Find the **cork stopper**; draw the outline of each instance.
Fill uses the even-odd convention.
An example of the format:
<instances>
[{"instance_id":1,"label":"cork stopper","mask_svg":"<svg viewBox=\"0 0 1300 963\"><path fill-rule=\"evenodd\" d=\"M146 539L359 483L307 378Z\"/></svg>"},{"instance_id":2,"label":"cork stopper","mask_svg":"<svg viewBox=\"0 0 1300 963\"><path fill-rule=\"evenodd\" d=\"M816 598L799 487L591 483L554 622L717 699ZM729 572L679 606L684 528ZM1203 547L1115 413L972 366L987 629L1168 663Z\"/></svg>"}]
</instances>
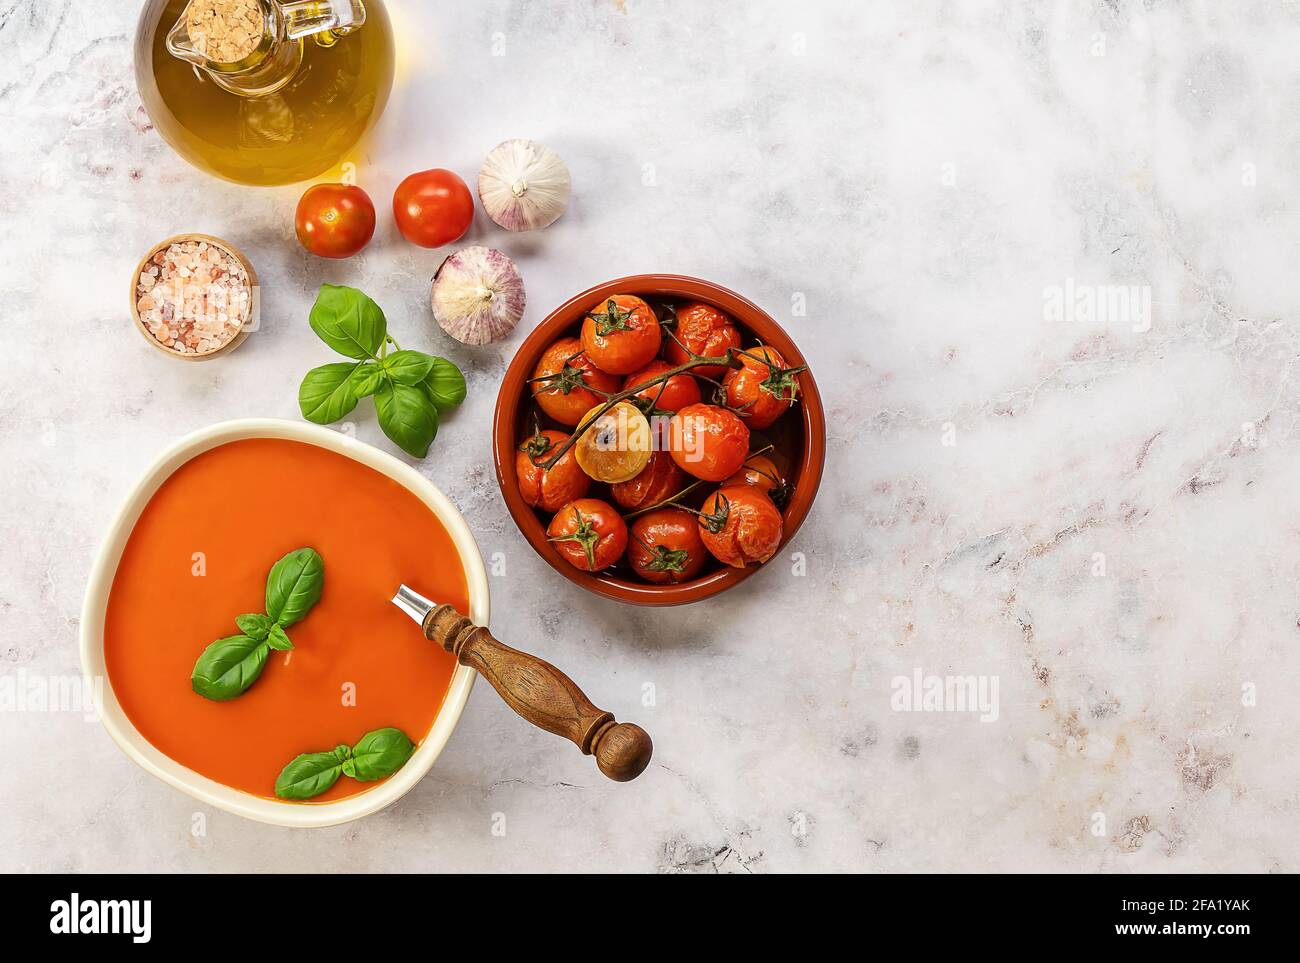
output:
<instances>
[{"instance_id":1,"label":"cork stopper","mask_svg":"<svg viewBox=\"0 0 1300 963\"><path fill-rule=\"evenodd\" d=\"M258 48L262 38L264 26L263 11L259 0L191 0L186 15L188 33L195 50L210 61L219 64L232 64L244 60Z\"/></svg>"}]
</instances>

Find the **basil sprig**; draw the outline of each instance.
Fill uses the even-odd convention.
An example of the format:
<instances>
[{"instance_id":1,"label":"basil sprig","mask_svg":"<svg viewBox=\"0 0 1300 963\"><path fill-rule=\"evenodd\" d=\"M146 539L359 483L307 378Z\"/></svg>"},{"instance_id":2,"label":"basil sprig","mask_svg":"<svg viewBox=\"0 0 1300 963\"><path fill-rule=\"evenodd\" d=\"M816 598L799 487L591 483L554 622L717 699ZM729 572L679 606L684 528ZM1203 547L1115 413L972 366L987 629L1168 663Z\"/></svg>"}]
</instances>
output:
<instances>
[{"instance_id":1,"label":"basil sprig","mask_svg":"<svg viewBox=\"0 0 1300 963\"><path fill-rule=\"evenodd\" d=\"M310 799L328 790L344 775L363 782L381 779L394 773L404 765L414 751L414 744L399 728L383 728L365 734L353 748L341 744L329 751L301 754L285 766L276 781L275 792L279 798L294 800Z\"/></svg>"},{"instance_id":2,"label":"basil sprig","mask_svg":"<svg viewBox=\"0 0 1300 963\"><path fill-rule=\"evenodd\" d=\"M291 650L295 648L284 629L301 620L320 599L323 586L323 559L313 548L301 548L284 556L271 568L266 585L266 613L248 613L236 617L235 622L242 634L217 640L207 647L196 662L191 678L193 692L215 701L226 701L241 695L260 677L271 650Z\"/></svg>"},{"instance_id":3,"label":"basil sprig","mask_svg":"<svg viewBox=\"0 0 1300 963\"><path fill-rule=\"evenodd\" d=\"M466 382L461 372L451 361L412 350L404 350L388 335L385 316L379 306L361 291L350 287L325 284L321 288L308 320L313 330L331 348L354 361L322 365L308 372L299 389L300 411L307 420L320 424L332 424L349 414L363 397L374 397L380 427L391 440L413 457L424 458L438 431L440 415L460 405L466 396Z\"/></svg>"}]
</instances>

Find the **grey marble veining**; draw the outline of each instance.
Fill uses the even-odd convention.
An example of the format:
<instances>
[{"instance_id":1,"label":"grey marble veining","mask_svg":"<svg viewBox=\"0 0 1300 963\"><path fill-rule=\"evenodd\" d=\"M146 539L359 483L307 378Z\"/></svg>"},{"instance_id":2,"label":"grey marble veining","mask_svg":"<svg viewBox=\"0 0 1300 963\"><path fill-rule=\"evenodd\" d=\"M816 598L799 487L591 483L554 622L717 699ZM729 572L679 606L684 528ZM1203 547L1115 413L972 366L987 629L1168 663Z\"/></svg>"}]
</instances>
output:
<instances>
[{"instance_id":1,"label":"grey marble veining","mask_svg":"<svg viewBox=\"0 0 1300 963\"><path fill-rule=\"evenodd\" d=\"M291 241L296 189L239 189L192 171L153 132L135 90L130 54L138 2L0 0L0 313L8 332L0 359L0 675L77 673L78 612L90 560L118 502L155 453L183 433L223 418L297 415L296 381L328 356L304 321L321 281L357 283L384 305L396 332L457 360L470 378L470 397L419 468L464 510L487 557L502 552L507 574L494 580L494 631L551 658L622 718L643 722L657 743L653 767L635 784L610 785L570 746L521 724L485 685L478 687L448 749L420 787L382 814L333 830L287 832L211 811L195 836L195 803L134 767L97 726L73 714L0 712L0 870L575 870L747 872L818 870L1300 871L1300 743L1294 695L1300 676L1297 215L1300 211L1300 12L1294 3L718 2L390 2L405 42L401 88L357 165L380 210L406 172L443 165L471 178L488 149L507 136L535 136L564 154L576 181L570 213L541 235L510 237L480 216L469 237L515 256L528 283L529 313L508 343L476 350L450 343L429 317L426 285L440 255L403 245L385 215L374 245L352 263L322 264ZM637 611L579 593L536 557L510 523L491 471L488 430L497 384L521 337L551 308L590 283L646 270L713 278L759 302L784 323L812 362L831 421L827 476L810 521L771 568L717 601L674 611ZM264 329L226 360L192 367L156 355L132 329L124 296L133 263L152 242L187 229L226 235L248 251L264 280ZM997 680L997 713L898 711L898 679L915 672ZM359 417L359 437L386 446L373 420Z\"/></svg>"}]
</instances>

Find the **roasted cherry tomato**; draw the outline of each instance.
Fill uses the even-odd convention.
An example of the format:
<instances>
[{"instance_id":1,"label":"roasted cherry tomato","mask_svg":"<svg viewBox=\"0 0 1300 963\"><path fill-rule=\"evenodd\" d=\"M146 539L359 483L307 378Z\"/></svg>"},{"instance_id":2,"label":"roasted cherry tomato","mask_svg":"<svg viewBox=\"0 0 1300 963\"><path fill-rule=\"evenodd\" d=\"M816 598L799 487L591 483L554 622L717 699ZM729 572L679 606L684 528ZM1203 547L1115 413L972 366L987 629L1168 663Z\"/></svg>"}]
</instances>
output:
<instances>
[{"instance_id":1,"label":"roasted cherry tomato","mask_svg":"<svg viewBox=\"0 0 1300 963\"><path fill-rule=\"evenodd\" d=\"M535 369L531 383L532 391L539 406L551 419L568 426L577 426L585 413L605 400L597 391L607 395L617 393L622 384L618 377L595 368L583 352L579 339L570 337L558 340L544 352Z\"/></svg>"},{"instance_id":2,"label":"roasted cherry tomato","mask_svg":"<svg viewBox=\"0 0 1300 963\"><path fill-rule=\"evenodd\" d=\"M562 556L574 566L585 571L596 571L606 568L623 556L628 540L627 525L615 509L606 502L596 499L582 498L564 505L556 512L547 529L548 539Z\"/></svg>"},{"instance_id":3,"label":"roasted cherry tomato","mask_svg":"<svg viewBox=\"0 0 1300 963\"><path fill-rule=\"evenodd\" d=\"M709 481L719 482L729 477L741 468L749 452L749 430L737 415L725 408L704 404L698 404L685 407L673 417L669 432L669 448L674 461L686 472L696 477Z\"/></svg>"},{"instance_id":4,"label":"roasted cherry tomato","mask_svg":"<svg viewBox=\"0 0 1300 963\"><path fill-rule=\"evenodd\" d=\"M399 231L411 243L427 248L435 248L454 242L464 235L473 220L474 210L473 198L466 183L455 173L442 169L433 169L408 176L398 187L394 195L393 204L394 215Z\"/></svg>"},{"instance_id":5,"label":"roasted cherry tomato","mask_svg":"<svg viewBox=\"0 0 1300 963\"><path fill-rule=\"evenodd\" d=\"M633 479L611 485L611 494L615 502L628 511L635 511L655 505L680 492L686 485L686 475L665 450L657 450L652 453L649 462Z\"/></svg>"},{"instance_id":6,"label":"roasted cherry tomato","mask_svg":"<svg viewBox=\"0 0 1300 963\"><path fill-rule=\"evenodd\" d=\"M317 256L338 259L350 257L361 251L372 239L376 226L376 211L368 194L361 187L339 184L316 184L304 193L297 205L295 223L297 238L304 249Z\"/></svg>"},{"instance_id":7,"label":"roasted cherry tomato","mask_svg":"<svg viewBox=\"0 0 1300 963\"><path fill-rule=\"evenodd\" d=\"M728 370L723 381L728 406L738 410L749 428L759 430L766 429L791 407L797 395L798 383L796 374L804 368L788 369L782 356L773 348L761 345L736 353L742 367Z\"/></svg>"},{"instance_id":8,"label":"roasted cherry tomato","mask_svg":"<svg viewBox=\"0 0 1300 963\"><path fill-rule=\"evenodd\" d=\"M703 567L707 558L707 554L696 519L686 510L668 507L649 512L632 523L627 549L627 559L633 570L643 579L653 584L675 584L693 579Z\"/></svg>"},{"instance_id":9,"label":"roasted cherry tomato","mask_svg":"<svg viewBox=\"0 0 1300 963\"><path fill-rule=\"evenodd\" d=\"M766 562L774 555L780 544L783 532L783 520L780 512L768 496L754 488L743 486L725 486L714 492L704 503L697 520L704 545L718 560L731 567L742 568L749 564Z\"/></svg>"},{"instance_id":10,"label":"roasted cherry tomato","mask_svg":"<svg viewBox=\"0 0 1300 963\"><path fill-rule=\"evenodd\" d=\"M585 316L582 327L581 337L583 348L591 362L606 372L625 375L642 368L658 354L661 346L661 331L659 322L654 312L642 298L632 295L615 295L606 299Z\"/></svg>"},{"instance_id":11,"label":"roasted cherry tomato","mask_svg":"<svg viewBox=\"0 0 1300 963\"><path fill-rule=\"evenodd\" d=\"M741 338L731 318L711 305L695 302L679 307L676 312L675 341L669 339L665 351L666 358L674 367L691 360L687 352L706 358L725 358L730 348L740 348ZM692 369L692 374L720 379L728 369L725 365L705 365Z\"/></svg>"},{"instance_id":12,"label":"roasted cherry tomato","mask_svg":"<svg viewBox=\"0 0 1300 963\"><path fill-rule=\"evenodd\" d=\"M585 473L595 480L612 484L628 481L637 476L648 464L653 451L650 426L644 414L631 402L623 401L596 417L603 406L599 405L583 415L580 424L586 424L591 419L595 419L579 438L573 449L578 463Z\"/></svg>"},{"instance_id":13,"label":"roasted cherry tomato","mask_svg":"<svg viewBox=\"0 0 1300 963\"><path fill-rule=\"evenodd\" d=\"M723 482L721 488L738 485L752 487L766 494L779 506L783 505L788 498L790 491L788 483L773 461L765 455L758 454L747 457L741 469Z\"/></svg>"},{"instance_id":14,"label":"roasted cherry tomato","mask_svg":"<svg viewBox=\"0 0 1300 963\"><path fill-rule=\"evenodd\" d=\"M572 447L549 469L542 467L571 436L559 431L548 430L537 432L520 445L516 457L516 469L521 495L527 504L547 512L554 512L567 503L585 496L590 486L590 479L579 467Z\"/></svg>"},{"instance_id":15,"label":"roasted cherry tomato","mask_svg":"<svg viewBox=\"0 0 1300 963\"><path fill-rule=\"evenodd\" d=\"M687 406L701 402L700 384L690 374L679 374L639 392L635 397L645 399L651 406L651 412L658 411L674 413ZM673 367L662 360L655 360L626 378L622 390L628 390L661 375Z\"/></svg>"}]
</instances>

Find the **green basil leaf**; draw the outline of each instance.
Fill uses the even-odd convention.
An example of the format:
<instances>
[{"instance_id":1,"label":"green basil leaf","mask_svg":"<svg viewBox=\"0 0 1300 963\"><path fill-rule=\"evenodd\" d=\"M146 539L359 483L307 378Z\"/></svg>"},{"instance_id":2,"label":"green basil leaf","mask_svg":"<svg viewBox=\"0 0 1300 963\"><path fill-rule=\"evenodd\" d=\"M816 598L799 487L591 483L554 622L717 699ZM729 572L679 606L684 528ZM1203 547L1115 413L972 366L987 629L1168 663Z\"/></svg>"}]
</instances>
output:
<instances>
[{"instance_id":1,"label":"green basil leaf","mask_svg":"<svg viewBox=\"0 0 1300 963\"><path fill-rule=\"evenodd\" d=\"M352 750L356 773L355 778L361 781L372 781L391 775L403 766L413 753L415 747L409 738L398 728L383 728L365 734Z\"/></svg>"},{"instance_id":2,"label":"green basil leaf","mask_svg":"<svg viewBox=\"0 0 1300 963\"><path fill-rule=\"evenodd\" d=\"M272 650L283 651L293 650L294 646L280 624L276 623L271 623L267 643Z\"/></svg>"},{"instance_id":3,"label":"green basil leaf","mask_svg":"<svg viewBox=\"0 0 1300 963\"><path fill-rule=\"evenodd\" d=\"M320 598L323 587L323 559L313 548L302 548L288 554L275 563L268 576L266 587L266 614L282 627L287 627L302 619Z\"/></svg>"},{"instance_id":4,"label":"green basil leaf","mask_svg":"<svg viewBox=\"0 0 1300 963\"><path fill-rule=\"evenodd\" d=\"M395 383L410 386L417 386L429 375L434 365L434 359L430 356L414 350L400 350L384 358L381 363L384 371Z\"/></svg>"},{"instance_id":5,"label":"green basil leaf","mask_svg":"<svg viewBox=\"0 0 1300 963\"><path fill-rule=\"evenodd\" d=\"M359 290L350 287L323 284L311 311L309 321L312 328L325 343L344 356L359 359L374 358L384 342L386 334L386 320L382 311L376 303Z\"/></svg>"},{"instance_id":6,"label":"green basil leaf","mask_svg":"<svg viewBox=\"0 0 1300 963\"><path fill-rule=\"evenodd\" d=\"M418 458L425 457L438 429L438 411L431 401L418 388L387 382L376 392L375 401L380 426L386 435L407 453Z\"/></svg>"},{"instance_id":7,"label":"green basil leaf","mask_svg":"<svg viewBox=\"0 0 1300 963\"><path fill-rule=\"evenodd\" d=\"M384 369L377 363L367 362L354 368L349 378L349 384L355 396L359 398L367 397L373 394L384 381Z\"/></svg>"},{"instance_id":8,"label":"green basil leaf","mask_svg":"<svg viewBox=\"0 0 1300 963\"><path fill-rule=\"evenodd\" d=\"M441 357L434 357L432 368L420 384L421 389L441 414L460 405L464 401L467 394L467 388L464 376L455 364Z\"/></svg>"},{"instance_id":9,"label":"green basil leaf","mask_svg":"<svg viewBox=\"0 0 1300 963\"><path fill-rule=\"evenodd\" d=\"M267 643L242 635L219 639L207 646L195 664L191 679L193 691L206 698L216 701L227 701L240 695L256 681L265 667L269 650Z\"/></svg>"},{"instance_id":10,"label":"green basil leaf","mask_svg":"<svg viewBox=\"0 0 1300 963\"><path fill-rule=\"evenodd\" d=\"M356 778L356 760L350 756L342 763L342 770L343 774L352 778Z\"/></svg>"},{"instance_id":11,"label":"green basil leaf","mask_svg":"<svg viewBox=\"0 0 1300 963\"><path fill-rule=\"evenodd\" d=\"M266 615L258 613L250 613L238 616L235 620L236 624L243 634L257 641L264 641L270 633L273 623Z\"/></svg>"},{"instance_id":12,"label":"green basil leaf","mask_svg":"<svg viewBox=\"0 0 1300 963\"><path fill-rule=\"evenodd\" d=\"M313 798L331 788L343 772L343 763L350 758L350 751L347 746L339 745L333 751L301 754L284 767L274 784L277 797L296 800Z\"/></svg>"},{"instance_id":13,"label":"green basil leaf","mask_svg":"<svg viewBox=\"0 0 1300 963\"><path fill-rule=\"evenodd\" d=\"M309 371L300 385L299 394L300 411L307 420L320 424L331 424L346 416L354 409L360 396L354 391L351 376L361 365L345 362L322 365Z\"/></svg>"}]
</instances>

